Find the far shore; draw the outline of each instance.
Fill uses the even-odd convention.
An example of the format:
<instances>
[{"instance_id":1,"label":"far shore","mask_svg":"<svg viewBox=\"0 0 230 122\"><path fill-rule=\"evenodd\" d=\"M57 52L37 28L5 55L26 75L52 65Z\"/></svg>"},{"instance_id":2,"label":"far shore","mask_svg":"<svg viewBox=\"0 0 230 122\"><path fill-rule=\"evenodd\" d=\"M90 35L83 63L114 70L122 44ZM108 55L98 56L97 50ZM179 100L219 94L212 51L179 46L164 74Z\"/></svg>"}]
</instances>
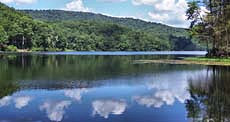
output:
<instances>
[{"instance_id":1,"label":"far shore","mask_svg":"<svg viewBox=\"0 0 230 122\"><path fill-rule=\"evenodd\" d=\"M206 51L75 51L71 50L61 51L32 51L22 50L19 52L0 52L0 54L12 54L19 53L34 54L38 54L55 55L109 55L118 56L123 55L121 56L136 55L168 55L185 56L183 55L190 56L204 56L206 53Z\"/></svg>"},{"instance_id":2,"label":"far shore","mask_svg":"<svg viewBox=\"0 0 230 122\"><path fill-rule=\"evenodd\" d=\"M195 56L181 59L165 59L147 60L134 60L134 64L157 63L160 64L188 64L207 65L226 66L230 66L230 57L228 58L210 58L204 57L205 51L155 51L149 52L141 51L143 52L123 51L78 51L68 50L59 52L57 51L52 52L46 51L39 52L39 51L20 50L17 50L17 52L10 52L0 51L0 53L23 53L32 53L51 54L56 54L71 55L69 54L78 55L171 55L169 54L178 55L186 55Z\"/></svg>"}]
</instances>

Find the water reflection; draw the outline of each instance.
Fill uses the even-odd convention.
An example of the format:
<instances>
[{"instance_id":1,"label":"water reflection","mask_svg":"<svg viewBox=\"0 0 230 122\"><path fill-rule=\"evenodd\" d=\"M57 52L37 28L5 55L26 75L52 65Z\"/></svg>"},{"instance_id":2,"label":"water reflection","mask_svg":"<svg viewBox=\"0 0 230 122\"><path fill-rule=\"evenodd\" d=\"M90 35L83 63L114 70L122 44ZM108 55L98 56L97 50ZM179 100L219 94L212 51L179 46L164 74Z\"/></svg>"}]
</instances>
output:
<instances>
[{"instance_id":1,"label":"water reflection","mask_svg":"<svg viewBox=\"0 0 230 122\"><path fill-rule=\"evenodd\" d=\"M151 79L152 81L147 82L146 85L150 92L147 92L150 94L139 96L134 96L133 98L138 104L143 105L147 107L159 108L163 106L164 104L168 105L172 105L176 102L174 101L179 101L180 103L184 103L186 99L190 99L190 95L188 91L187 90L189 85L188 80L189 77L194 76L200 75L205 73L205 70L202 70L198 71L185 71L187 72L181 71L175 71L154 75L153 75Z\"/></svg>"},{"instance_id":2,"label":"water reflection","mask_svg":"<svg viewBox=\"0 0 230 122\"><path fill-rule=\"evenodd\" d=\"M93 115L96 115L97 114L107 119L109 116L109 114L118 115L124 114L123 113L125 110L127 106L126 102L123 100L111 100L107 99L109 100L96 100L92 102L93 111Z\"/></svg>"},{"instance_id":3,"label":"water reflection","mask_svg":"<svg viewBox=\"0 0 230 122\"><path fill-rule=\"evenodd\" d=\"M78 102L81 101L82 95L83 94L88 92L89 90L85 88L80 88L82 89L77 89L65 90L64 92L65 96L69 97Z\"/></svg>"},{"instance_id":4,"label":"water reflection","mask_svg":"<svg viewBox=\"0 0 230 122\"><path fill-rule=\"evenodd\" d=\"M45 102L39 107L42 112L44 110L46 113L48 117L51 121L60 121L62 120L65 113L65 109L66 109L71 105L71 101L56 101L48 100Z\"/></svg>"},{"instance_id":5,"label":"water reflection","mask_svg":"<svg viewBox=\"0 0 230 122\"><path fill-rule=\"evenodd\" d=\"M15 104L15 108L20 109L21 109L27 106L32 99L32 97L30 96L6 96L1 99L0 100L0 107L4 107L8 105L12 102Z\"/></svg>"},{"instance_id":6,"label":"water reflection","mask_svg":"<svg viewBox=\"0 0 230 122\"><path fill-rule=\"evenodd\" d=\"M19 90L19 87L17 83L8 81L0 81L0 99L3 97L7 96L12 94L18 90ZM0 78L1 80L1 76Z\"/></svg>"},{"instance_id":7,"label":"water reflection","mask_svg":"<svg viewBox=\"0 0 230 122\"><path fill-rule=\"evenodd\" d=\"M32 97L28 96L20 96L22 97L17 97L14 99L15 105L16 108L20 109L28 105L29 103L32 99Z\"/></svg>"},{"instance_id":8,"label":"water reflection","mask_svg":"<svg viewBox=\"0 0 230 122\"><path fill-rule=\"evenodd\" d=\"M230 72L230 67L212 67L196 65L178 65L156 64L133 64L131 60L147 58L148 59L158 58L154 56L65 56L31 55L12 55L10 56L1 56L0 61L0 121L66 121L99 122L111 121L112 122L123 122L130 121L135 122L146 121L183 122L191 120L198 121L206 121L210 120L217 121L229 121L230 96L228 95L230 90L229 86ZM164 58L173 58L165 56Z\"/></svg>"},{"instance_id":9,"label":"water reflection","mask_svg":"<svg viewBox=\"0 0 230 122\"><path fill-rule=\"evenodd\" d=\"M170 58L174 56L83 56L59 55L55 56L55 55L50 56L46 55L0 55L0 85L1 89L0 95L7 91L9 93L17 90L18 89L50 89L77 88L88 88L105 84L112 81L117 83L121 82L125 82L131 84L140 82L135 79L144 74L148 80L148 75L160 73L173 71L177 71L198 70L204 68L199 66L193 66L175 65L175 66L160 64L162 65L154 64L133 64L133 60L142 59ZM146 79L138 79L142 81ZM121 81L121 78L125 80ZM12 88L10 89L4 89L6 88Z\"/></svg>"},{"instance_id":10,"label":"water reflection","mask_svg":"<svg viewBox=\"0 0 230 122\"><path fill-rule=\"evenodd\" d=\"M189 91L191 95L191 99L186 100L186 106L188 113L188 117L193 118L194 121L208 121L221 122L225 122L230 121L230 80L229 82L230 77L229 72L230 74L230 68L228 67L211 67L211 68L207 70L207 74L205 75L199 75L198 77L192 78L190 80Z\"/></svg>"},{"instance_id":11,"label":"water reflection","mask_svg":"<svg viewBox=\"0 0 230 122\"><path fill-rule=\"evenodd\" d=\"M10 96L6 96L1 99L0 100L0 107L6 106L10 104L11 98Z\"/></svg>"}]
</instances>

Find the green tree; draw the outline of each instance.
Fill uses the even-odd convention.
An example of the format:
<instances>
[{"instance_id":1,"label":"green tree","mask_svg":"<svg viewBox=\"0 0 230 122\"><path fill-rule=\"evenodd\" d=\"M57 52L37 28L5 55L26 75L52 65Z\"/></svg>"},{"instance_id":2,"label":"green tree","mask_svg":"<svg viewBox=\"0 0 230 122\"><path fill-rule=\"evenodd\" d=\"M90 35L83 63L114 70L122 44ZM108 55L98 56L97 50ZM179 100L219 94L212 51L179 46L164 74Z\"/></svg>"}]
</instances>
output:
<instances>
[{"instance_id":1,"label":"green tree","mask_svg":"<svg viewBox=\"0 0 230 122\"><path fill-rule=\"evenodd\" d=\"M224 56L230 56L230 43L229 45L230 39L230 35L229 37L230 29L229 23L230 19L230 2L226 0L195 0L197 1L189 2L189 7L187 11L188 20L191 20L191 29L192 35L196 35L202 39L200 40L206 40L207 46L210 45L212 46L210 52L209 50L208 56L219 56L217 57ZM201 7L202 7L205 6L208 11L205 16L201 16Z\"/></svg>"},{"instance_id":2,"label":"green tree","mask_svg":"<svg viewBox=\"0 0 230 122\"><path fill-rule=\"evenodd\" d=\"M0 26L0 50L3 50L5 45L6 45L8 37L7 34L2 26Z\"/></svg>"}]
</instances>

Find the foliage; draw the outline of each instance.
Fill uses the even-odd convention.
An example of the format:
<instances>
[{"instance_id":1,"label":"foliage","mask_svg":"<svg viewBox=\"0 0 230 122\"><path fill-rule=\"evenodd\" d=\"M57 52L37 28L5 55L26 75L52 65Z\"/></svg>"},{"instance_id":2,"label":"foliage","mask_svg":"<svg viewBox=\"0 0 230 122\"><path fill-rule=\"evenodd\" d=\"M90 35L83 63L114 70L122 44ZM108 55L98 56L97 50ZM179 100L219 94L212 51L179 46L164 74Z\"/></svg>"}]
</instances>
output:
<instances>
[{"instance_id":1,"label":"foliage","mask_svg":"<svg viewBox=\"0 0 230 122\"><path fill-rule=\"evenodd\" d=\"M172 27L157 23L143 21L143 20L136 19L130 18L119 18L111 17L100 14L98 14L83 12L64 11L60 10L20 10L23 12L32 16L33 18L44 21L52 21L50 22L64 21L68 20L69 21L88 21L99 22L112 23L124 26L135 29L139 29L149 31L151 31L155 33L164 34L166 33L170 35L173 34L177 35L181 35L186 36L186 30L182 28L176 28Z\"/></svg>"},{"instance_id":2,"label":"foliage","mask_svg":"<svg viewBox=\"0 0 230 122\"><path fill-rule=\"evenodd\" d=\"M5 32L8 38L2 39L1 40L1 45L13 45L20 49L30 49L33 47L42 47L45 49L49 47L54 33L51 27L47 24L43 22L34 20L30 17L24 14L6 6L4 4L0 4L0 17L1 19L0 24L0 28L2 27L4 29L0 29L0 30L4 30L4 31L0 31L0 33L4 33L5 30ZM5 50L5 46L1 46L1 50Z\"/></svg>"},{"instance_id":3,"label":"foliage","mask_svg":"<svg viewBox=\"0 0 230 122\"><path fill-rule=\"evenodd\" d=\"M217 57L226 56L230 56L230 43L229 45L230 39L230 2L227 0L197 0L195 1L189 2L189 7L187 11L188 20L191 20L191 34L200 38L200 40L206 43L207 47L207 49L212 49L210 50L209 51L208 56L219 56ZM207 11L205 15L204 16L204 12L202 12L202 8L204 8L204 6L207 10L205 11Z\"/></svg>"},{"instance_id":4,"label":"foliage","mask_svg":"<svg viewBox=\"0 0 230 122\"><path fill-rule=\"evenodd\" d=\"M18 50L16 46L10 45L6 47L5 51L16 52Z\"/></svg>"},{"instance_id":5,"label":"foliage","mask_svg":"<svg viewBox=\"0 0 230 122\"><path fill-rule=\"evenodd\" d=\"M39 20L53 22L68 21L72 21L76 22L85 21L98 22L109 23L118 24L118 25L143 32L150 33L148 34L153 35L159 39L157 40L164 40L164 44L166 41L170 46L171 47L166 50L200 50L204 49L203 46L199 45L197 42L198 40L194 38L190 38L189 34L186 29L172 27L157 23L143 21L138 19L128 18L116 18L98 14L83 12L61 11L63 10L23 10L21 11L30 15L34 18ZM127 45L125 46L123 42L119 45L125 50ZM148 50L150 49L146 49L144 50ZM180 43L179 45L177 44ZM160 49L155 49L158 50Z\"/></svg>"},{"instance_id":6,"label":"foliage","mask_svg":"<svg viewBox=\"0 0 230 122\"><path fill-rule=\"evenodd\" d=\"M17 11L12 8L10 8L5 5L0 3L0 37L0 50L6 50L8 45L16 46L19 49L25 49L35 51L63 51L67 50L84 51L134 51L179 50L194 50L201 49L188 35L186 30L181 28L175 28L163 25L130 18L115 18L91 13L73 12L51 10L43 11L29 11L24 10L23 12ZM26 13L30 14L32 17L25 14Z\"/></svg>"},{"instance_id":7,"label":"foliage","mask_svg":"<svg viewBox=\"0 0 230 122\"><path fill-rule=\"evenodd\" d=\"M2 26L0 26L0 48L4 46L6 41L8 37L7 34Z\"/></svg>"}]
</instances>

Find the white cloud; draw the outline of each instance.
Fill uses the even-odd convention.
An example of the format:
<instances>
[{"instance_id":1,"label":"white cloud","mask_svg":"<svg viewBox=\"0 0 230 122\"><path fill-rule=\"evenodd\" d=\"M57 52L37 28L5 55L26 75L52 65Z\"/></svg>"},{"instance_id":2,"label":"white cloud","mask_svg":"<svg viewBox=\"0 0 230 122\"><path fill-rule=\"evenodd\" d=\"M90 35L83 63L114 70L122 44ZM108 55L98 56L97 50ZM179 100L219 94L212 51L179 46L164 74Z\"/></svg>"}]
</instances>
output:
<instances>
[{"instance_id":1,"label":"white cloud","mask_svg":"<svg viewBox=\"0 0 230 122\"><path fill-rule=\"evenodd\" d=\"M186 11L188 7L187 2L186 0L132 0L133 5L140 6L138 5L143 5L152 6L153 10L148 12L148 15L153 21L166 24L173 26L184 27L188 27L189 23L186 19Z\"/></svg>"},{"instance_id":2,"label":"white cloud","mask_svg":"<svg viewBox=\"0 0 230 122\"><path fill-rule=\"evenodd\" d=\"M75 0L71 1L71 2L66 4L64 10L71 11L78 11L85 12L89 12L89 8L85 7L82 0Z\"/></svg>"},{"instance_id":3,"label":"white cloud","mask_svg":"<svg viewBox=\"0 0 230 122\"><path fill-rule=\"evenodd\" d=\"M154 7L154 9L161 11L174 11L179 8L183 9L187 8L187 1L185 0L132 0L132 3L135 5L146 5Z\"/></svg>"},{"instance_id":4,"label":"white cloud","mask_svg":"<svg viewBox=\"0 0 230 122\"><path fill-rule=\"evenodd\" d=\"M0 0L0 2L5 3L11 3L15 0Z\"/></svg>"},{"instance_id":5,"label":"white cloud","mask_svg":"<svg viewBox=\"0 0 230 122\"><path fill-rule=\"evenodd\" d=\"M200 7L201 11L201 15L202 17L206 15L208 15L206 14L210 12L206 7L202 6Z\"/></svg>"},{"instance_id":6,"label":"white cloud","mask_svg":"<svg viewBox=\"0 0 230 122\"><path fill-rule=\"evenodd\" d=\"M153 5L159 1L160 0L132 0L132 3L135 5L143 5L141 4L146 5Z\"/></svg>"},{"instance_id":7,"label":"white cloud","mask_svg":"<svg viewBox=\"0 0 230 122\"><path fill-rule=\"evenodd\" d=\"M87 92L89 91L85 88L80 89L68 90L66 90L64 92L65 96L69 97L77 101L81 101L82 95L82 94Z\"/></svg>"},{"instance_id":8,"label":"white cloud","mask_svg":"<svg viewBox=\"0 0 230 122\"><path fill-rule=\"evenodd\" d=\"M64 109L68 108L71 104L71 102L69 101L47 101L42 105L40 106L40 110L45 110L49 119L52 121L62 121L63 117L65 113Z\"/></svg>"},{"instance_id":9,"label":"white cloud","mask_svg":"<svg viewBox=\"0 0 230 122\"><path fill-rule=\"evenodd\" d=\"M169 18L169 15L164 13L165 14L156 14L158 13L155 14L151 12L148 13L148 14L151 18L152 19L158 21L156 22L161 22Z\"/></svg>"},{"instance_id":10,"label":"white cloud","mask_svg":"<svg viewBox=\"0 0 230 122\"><path fill-rule=\"evenodd\" d=\"M5 3L12 3L21 4L19 5L24 4L31 4L37 2L37 0L0 0L0 2Z\"/></svg>"},{"instance_id":11,"label":"white cloud","mask_svg":"<svg viewBox=\"0 0 230 122\"><path fill-rule=\"evenodd\" d=\"M31 4L37 2L37 0L13 0L16 2L14 3L23 4Z\"/></svg>"},{"instance_id":12,"label":"white cloud","mask_svg":"<svg viewBox=\"0 0 230 122\"><path fill-rule=\"evenodd\" d=\"M113 17L120 18L129 18L136 19L140 19L144 21L150 22L152 22L146 19L142 16L143 17L139 16L130 16L128 15L124 16L126 15L122 16L117 16L106 13L95 13L97 14L101 14L105 16Z\"/></svg>"},{"instance_id":13,"label":"white cloud","mask_svg":"<svg viewBox=\"0 0 230 122\"><path fill-rule=\"evenodd\" d=\"M16 108L20 109L28 105L28 104L32 99L32 97L28 96L20 96L22 97L17 97L14 99L15 105Z\"/></svg>"},{"instance_id":14,"label":"white cloud","mask_svg":"<svg viewBox=\"0 0 230 122\"><path fill-rule=\"evenodd\" d=\"M101 116L105 118L108 118L109 116L109 114L117 115L121 115L125 110L127 106L127 105L124 101L120 100L96 100L95 102L94 100L92 104L93 108L93 115L99 114Z\"/></svg>"},{"instance_id":15,"label":"white cloud","mask_svg":"<svg viewBox=\"0 0 230 122\"><path fill-rule=\"evenodd\" d=\"M103 2L108 2L112 3L117 2L124 2L128 0L98 0L96 1Z\"/></svg>"}]
</instances>

